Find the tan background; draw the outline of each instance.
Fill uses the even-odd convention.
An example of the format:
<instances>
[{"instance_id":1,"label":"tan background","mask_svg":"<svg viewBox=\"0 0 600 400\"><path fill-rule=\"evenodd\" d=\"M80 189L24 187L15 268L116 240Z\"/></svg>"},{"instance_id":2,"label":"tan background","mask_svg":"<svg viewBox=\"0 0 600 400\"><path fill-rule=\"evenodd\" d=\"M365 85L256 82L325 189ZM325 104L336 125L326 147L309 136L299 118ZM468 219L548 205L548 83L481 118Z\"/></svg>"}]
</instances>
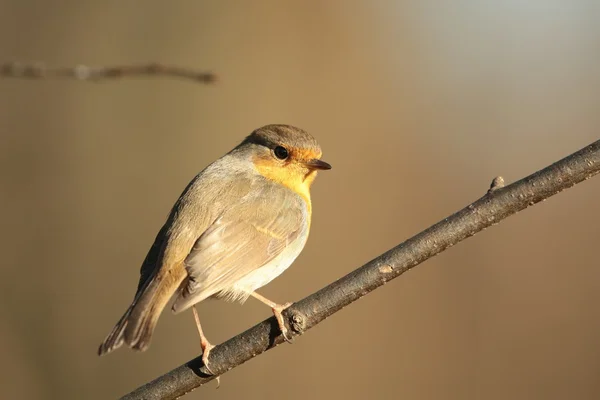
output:
<instances>
[{"instance_id":1,"label":"tan background","mask_svg":"<svg viewBox=\"0 0 600 400\"><path fill-rule=\"evenodd\" d=\"M95 350L129 303L137 283L138 267L172 204L193 175L257 127L268 123L292 123L315 134L334 169L321 175L314 186L314 224L307 248L291 269L262 291L277 301L292 301L302 298L481 196L497 174L512 182L598 139L600 128L600 7L596 1L327 1L280 2L272 1L0 1L0 60L43 61L51 65L104 65L158 61L218 72L222 81L213 87L169 79L138 79L99 84L65 81L0 80L0 201L2 269L0 283L0 397L9 399L114 399L200 353L192 315L163 315L149 352L139 354L124 349L100 359ZM331 318L291 345L282 346L225 375L217 392L212 383L185 398L192 399L567 399L597 399L600 395L600 273L598 254L600 178L596 178L522 213L442 254ZM198 307L210 339L218 344L270 315L267 308L251 300L244 306L213 302Z\"/></svg>"}]
</instances>

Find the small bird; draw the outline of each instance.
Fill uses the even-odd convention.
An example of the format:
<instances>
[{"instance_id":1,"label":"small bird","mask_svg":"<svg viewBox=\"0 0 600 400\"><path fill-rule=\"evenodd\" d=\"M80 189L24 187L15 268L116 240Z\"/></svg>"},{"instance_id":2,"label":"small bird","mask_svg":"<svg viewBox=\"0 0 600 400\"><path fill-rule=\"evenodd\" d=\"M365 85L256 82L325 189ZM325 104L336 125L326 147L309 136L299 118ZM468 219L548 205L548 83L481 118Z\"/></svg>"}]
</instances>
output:
<instances>
[{"instance_id":1,"label":"small bird","mask_svg":"<svg viewBox=\"0 0 600 400\"><path fill-rule=\"evenodd\" d=\"M312 210L310 188L319 170L329 170L332 166L320 159L322 151L315 139L305 131L289 125L267 125L254 131L236 147L201 171L188 185L175 204L142 264L138 288L132 303L97 350L101 356L125 344L133 349L142 351L147 349L160 315L171 298L175 296L172 309L176 314L191 307L200 336L203 363L210 372L208 356L213 347L205 337L194 305L210 297L243 303L251 296L271 307L283 336L289 342L289 338L281 312L292 304L277 304L256 293L257 289L267 284L288 268L304 248L309 234Z\"/></svg>"}]
</instances>

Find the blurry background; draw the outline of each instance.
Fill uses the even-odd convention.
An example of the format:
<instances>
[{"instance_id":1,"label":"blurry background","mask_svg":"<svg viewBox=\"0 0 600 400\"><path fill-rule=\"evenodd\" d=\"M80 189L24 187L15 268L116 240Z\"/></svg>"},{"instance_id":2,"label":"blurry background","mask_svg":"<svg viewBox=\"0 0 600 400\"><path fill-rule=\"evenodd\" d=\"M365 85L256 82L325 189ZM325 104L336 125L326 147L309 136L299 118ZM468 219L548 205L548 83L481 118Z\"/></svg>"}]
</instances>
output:
<instances>
[{"instance_id":1,"label":"blurry background","mask_svg":"<svg viewBox=\"0 0 600 400\"><path fill-rule=\"evenodd\" d=\"M2 265L0 287L0 385L3 399L110 399L122 395L199 354L199 342L191 313L163 314L149 351L140 354L124 349L99 359L95 349L132 300L143 258L174 201L195 174L261 124L288 123L305 128L319 140L334 170L320 175L313 188L314 220L308 245L293 267L261 292L280 302L299 300L483 195L494 176L502 175L509 184L597 140L600 132L600 5L595 1L355 1L301 2L251 1L108 2L5 0L0 2L0 61L42 61L51 66L135 64L154 61L217 72L221 80L213 87L176 79L130 79L99 84L62 80L32 81L0 80L0 204ZM213 383L188 395L185 399L397 399L597 399L600 395L600 273L598 254L600 178L593 179L515 216L436 257L324 322L291 345L284 345L226 374L218 391ZM251 299L244 306L211 301L198 306L207 334L217 344L271 315L267 308Z\"/></svg>"}]
</instances>

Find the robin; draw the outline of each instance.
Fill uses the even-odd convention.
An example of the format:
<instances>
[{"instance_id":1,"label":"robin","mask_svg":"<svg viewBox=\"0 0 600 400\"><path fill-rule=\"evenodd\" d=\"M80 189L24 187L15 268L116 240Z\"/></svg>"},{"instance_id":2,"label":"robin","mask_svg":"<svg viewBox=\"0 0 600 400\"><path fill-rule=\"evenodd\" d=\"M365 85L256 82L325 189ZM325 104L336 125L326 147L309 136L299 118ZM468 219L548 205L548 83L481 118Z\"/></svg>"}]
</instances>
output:
<instances>
[{"instance_id":1,"label":"robin","mask_svg":"<svg viewBox=\"0 0 600 400\"><path fill-rule=\"evenodd\" d=\"M205 337L194 305L208 298L214 298L243 303L251 296L271 307L285 340L290 340L281 312L292 304L278 304L256 293L257 289L267 284L288 268L301 252L308 238L312 213L310 187L319 170L331 170L331 165L321 160L322 151L316 140L304 130L288 125L268 125L254 131L234 149L208 166L190 182L173 207L165 224L159 232L142 265L138 288L132 303L99 348L98 355L103 355L125 344L133 349L142 351L147 349L160 314L174 295L172 310L177 313L192 307L200 337L203 363L208 368L208 356L213 347Z\"/></svg>"}]
</instances>

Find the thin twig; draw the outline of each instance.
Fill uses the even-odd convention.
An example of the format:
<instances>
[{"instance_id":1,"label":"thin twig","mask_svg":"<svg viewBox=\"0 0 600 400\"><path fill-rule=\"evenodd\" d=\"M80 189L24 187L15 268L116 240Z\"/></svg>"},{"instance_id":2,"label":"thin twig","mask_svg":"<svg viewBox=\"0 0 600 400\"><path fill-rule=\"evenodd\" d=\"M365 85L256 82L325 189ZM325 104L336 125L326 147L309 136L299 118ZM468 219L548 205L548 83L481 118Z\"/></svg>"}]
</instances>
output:
<instances>
[{"instance_id":1,"label":"thin twig","mask_svg":"<svg viewBox=\"0 0 600 400\"><path fill-rule=\"evenodd\" d=\"M600 140L579 151L511 185L503 187L503 178L495 178L491 188L483 197L456 213L448 217L319 291L294 304L284 314L291 333L298 335L315 326L329 316L412 268L446 249L519 211L546 199L600 172ZM185 394L283 342L276 320L271 317L211 350L211 369L217 375L211 376L205 371L200 356L135 390L122 398L127 400L142 399L175 399Z\"/></svg>"},{"instance_id":2,"label":"thin twig","mask_svg":"<svg viewBox=\"0 0 600 400\"><path fill-rule=\"evenodd\" d=\"M42 63L24 64L16 62L0 64L0 77L11 78L36 79L59 78L63 78L97 82L100 81L129 77L152 76L175 77L194 81L207 84L213 83L217 80L217 76L210 72L202 72L175 66L164 65L157 63L153 63L138 65L129 65L105 67L92 67L84 65L79 65L72 67L57 67L51 68Z\"/></svg>"}]
</instances>

